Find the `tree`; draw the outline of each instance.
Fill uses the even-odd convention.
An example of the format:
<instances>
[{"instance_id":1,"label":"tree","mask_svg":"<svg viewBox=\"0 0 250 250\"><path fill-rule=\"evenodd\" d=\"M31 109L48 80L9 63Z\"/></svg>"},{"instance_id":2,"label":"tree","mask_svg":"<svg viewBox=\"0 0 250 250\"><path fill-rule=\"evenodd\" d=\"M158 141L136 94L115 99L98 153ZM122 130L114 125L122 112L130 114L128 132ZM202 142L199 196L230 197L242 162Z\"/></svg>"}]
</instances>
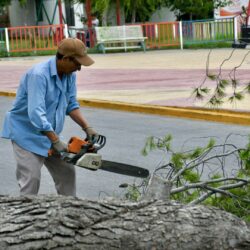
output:
<instances>
[{"instance_id":1,"label":"tree","mask_svg":"<svg viewBox=\"0 0 250 250\"><path fill-rule=\"evenodd\" d=\"M212 207L198 206L187 206L165 200L144 200L137 203L126 202L119 200L110 200L94 201L62 196L4 197L3 195L0 199L0 248L5 250L65 249L63 250L78 249L90 250L97 249L105 249L109 250L120 249L128 250L153 249L161 250L166 249L170 250L181 249L191 250L206 249L216 250L249 249L250 245L250 229L245 222L233 215Z\"/></svg>"},{"instance_id":2,"label":"tree","mask_svg":"<svg viewBox=\"0 0 250 250\"><path fill-rule=\"evenodd\" d=\"M125 0L124 3L125 11L126 15L126 19L127 21L131 21L131 23L140 22L144 22L149 20L149 19L155 11L161 7L166 6L167 2L167 0Z\"/></svg>"},{"instance_id":3,"label":"tree","mask_svg":"<svg viewBox=\"0 0 250 250\"><path fill-rule=\"evenodd\" d=\"M167 6L173 11L174 11L179 20L185 19L187 18L191 20L196 19L202 19L209 18L213 17L213 14L214 8L222 7L227 5L231 3L233 1L229 0L215 0L217 1L211 0L168 0Z\"/></svg>"},{"instance_id":4,"label":"tree","mask_svg":"<svg viewBox=\"0 0 250 250\"><path fill-rule=\"evenodd\" d=\"M11 0L0 0L0 7L4 7L10 5L11 4ZM27 0L18 0L22 7L24 4L26 4Z\"/></svg>"},{"instance_id":5,"label":"tree","mask_svg":"<svg viewBox=\"0 0 250 250\"><path fill-rule=\"evenodd\" d=\"M12 0L0 0L0 7L4 7L10 5L11 1Z\"/></svg>"}]
</instances>

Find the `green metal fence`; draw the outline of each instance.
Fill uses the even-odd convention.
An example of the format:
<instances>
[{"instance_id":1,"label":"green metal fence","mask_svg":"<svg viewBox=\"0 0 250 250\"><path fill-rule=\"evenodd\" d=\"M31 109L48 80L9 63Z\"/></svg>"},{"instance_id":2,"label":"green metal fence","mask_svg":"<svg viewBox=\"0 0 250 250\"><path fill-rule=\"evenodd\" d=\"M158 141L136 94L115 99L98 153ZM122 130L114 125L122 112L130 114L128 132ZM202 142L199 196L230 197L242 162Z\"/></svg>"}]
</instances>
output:
<instances>
[{"instance_id":1,"label":"green metal fence","mask_svg":"<svg viewBox=\"0 0 250 250\"><path fill-rule=\"evenodd\" d=\"M5 28L0 28L0 51L6 51L5 36Z\"/></svg>"},{"instance_id":2,"label":"green metal fence","mask_svg":"<svg viewBox=\"0 0 250 250\"><path fill-rule=\"evenodd\" d=\"M233 41L234 39L234 18L224 18L226 19L213 20L209 20L187 21L183 21L182 24L182 29L183 41L184 45L188 44L201 43L213 42L224 41Z\"/></svg>"}]
</instances>

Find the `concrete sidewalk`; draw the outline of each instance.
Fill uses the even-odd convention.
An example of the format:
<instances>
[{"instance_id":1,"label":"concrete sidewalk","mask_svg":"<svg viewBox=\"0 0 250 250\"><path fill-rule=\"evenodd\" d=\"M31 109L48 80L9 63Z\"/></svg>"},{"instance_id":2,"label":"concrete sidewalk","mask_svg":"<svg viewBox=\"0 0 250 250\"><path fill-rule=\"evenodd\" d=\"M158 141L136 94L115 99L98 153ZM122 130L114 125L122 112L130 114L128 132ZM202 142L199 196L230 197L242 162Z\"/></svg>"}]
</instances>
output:
<instances>
[{"instance_id":1,"label":"concrete sidewalk","mask_svg":"<svg viewBox=\"0 0 250 250\"><path fill-rule=\"evenodd\" d=\"M82 104L92 106L122 109L130 111L136 111L137 107L139 112L148 112L153 109L152 113L171 115L168 111L175 110L173 115L199 119L206 119L211 109L205 110L207 100L200 102L191 97L192 89L198 86L203 82L205 75L207 58L210 50L203 49L201 50L168 50L141 52L106 54L95 54L91 55L96 63L88 68L84 68L77 73L78 81L78 96ZM18 86L21 75L30 67L34 64L47 59L47 57L31 57L27 58L19 58L1 59L0 62L1 83L0 88L2 95L14 93ZM244 83L249 82L250 76L250 56L247 56L248 50L237 50L232 54L232 58L224 63L222 70L223 77L228 78L228 75L232 69L241 64L241 66L237 69L237 79ZM227 103L222 106L222 111L215 111L216 114L231 116L230 121L225 120L225 122L232 122L235 120L239 120L238 115L243 115L247 121L245 124L250 124L250 102L248 97L234 105ZM222 62L231 55L233 49L213 49L210 56L209 64L210 72L217 74ZM199 113L201 117L185 115L177 110L183 110L190 113L195 107ZM215 83L207 80L205 83L208 87L214 87ZM241 63L246 55L245 61ZM229 92L233 91L228 89Z\"/></svg>"}]
</instances>

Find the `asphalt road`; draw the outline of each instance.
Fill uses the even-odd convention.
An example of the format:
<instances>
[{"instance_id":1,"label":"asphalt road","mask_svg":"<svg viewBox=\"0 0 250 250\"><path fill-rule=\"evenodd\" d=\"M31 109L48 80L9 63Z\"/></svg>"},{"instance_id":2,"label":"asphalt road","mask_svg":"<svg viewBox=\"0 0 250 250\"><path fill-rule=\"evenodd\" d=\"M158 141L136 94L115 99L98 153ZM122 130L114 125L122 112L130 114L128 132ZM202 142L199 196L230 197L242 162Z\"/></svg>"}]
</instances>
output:
<instances>
[{"instance_id":1,"label":"asphalt road","mask_svg":"<svg viewBox=\"0 0 250 250\"><path fill-rule=\"evenodd\" d=\"M145 143L147 137L152 135L161 137L167 134L172 134L173 138L173 148L177 150L182 148L189 149L199 145L201 146L207 143L208 137L213 136L219 142L223 142L228 135L232 133L231 142L239 146L244 146L247 141L247 136L250 131L248 126L239 126L202 121L198 121L142 114L89 108L81 108L82 112L93 127L100 133L107 137L107 144L100 152L104 159L122 162L147 168L151 172L158 166L166 160L161 152L155 152L151 153L147 156L142 156L141 151ZM124 182L132 184L139 181L141 179L114 174L100 170L93 172L85 169L77 168L77 195L82 198L95 199L111 196L123 197L125 191L118 186ZM15 178L15 162L10 141L5 139L0 138L0 158L1 162L0 169L0 195L18 195L18 189ZM53 181L45 167L42 170L40 194L51 194L55 193ZM85 136L81 129L68 118L62 135L66 141L72 136ZM5 112L9 110L14 99L6 97L0 97L0 123L1 129Z\"/></svg>"}]
</instances>

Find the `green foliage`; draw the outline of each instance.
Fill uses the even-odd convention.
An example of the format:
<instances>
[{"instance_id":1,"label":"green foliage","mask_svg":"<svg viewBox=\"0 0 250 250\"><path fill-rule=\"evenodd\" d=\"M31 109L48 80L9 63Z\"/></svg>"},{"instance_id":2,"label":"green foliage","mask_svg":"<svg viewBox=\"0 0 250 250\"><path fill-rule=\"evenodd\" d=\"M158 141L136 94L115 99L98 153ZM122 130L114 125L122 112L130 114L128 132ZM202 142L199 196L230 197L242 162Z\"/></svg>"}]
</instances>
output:
<instances>
[{"instance_id":1,"label":"green foliage","mask_svg":"<svg viewBox=\"0 0 250 250\"><path fill-rule=\"evenodd\" d=\"M222 98L226 96L225 92L224 87L222 87L218 84L215 90L215 94L217 98Z\"/></svg>"},{"instance_id":2,"label":"green foliage","mask_svg":"<svg viewBox=\"0 0 250 250\"><path fill-rule=\"evenodd\" d=\"M10 5L11 4L11 0L0 0L0 7L4 7ZM21 6L24 6L27 2L27 0L18 0Z\"/></svg>"},{"instance_id":3,"label":"green foliage","mask_svg":"<svg viewBox=\"0 0 250 250\"><path fill-rule=\"evenodd\" d=\"M181 20L183 15L186 14L188 15L188 19L192 20L193 19L209 18L212 16L213 8L213 1L211 0L168 0L168 5L172 11L173 11L177 14L179 18L177 18Z\"/></svg>"},{"instance_id":4,"label":"green foliage","mask_svg":"<svg viewBox=\"0 0 250 250\"><path fill-rule=\"evenodd\" d=\"M189 169L183 172L183 177L185 180L186 181L191 183L195 183L200 181L200 177L198 173L196 173L192 170Z\"/></svg>"},{"instance_id":5,"label":"green foliage","mask_svg":"<svg viewBox=\"0 0 250 250\"><path fill-rule=\"evenodd\" d=\"M186 158L185 154L179 153L174 153L173 152L172 157L170 161L173 165L176 171L177 170L178 170L182 168L184 164L184 161Z\"/></svg>"},{"instance_id":6,"label":"green foliage","mask_svg":"<svg viewBox=\"0 0 250 250\"><path fill-rule=\"evenodd\" d=\"M238 101L240 101L244 99L244 94L241 92L235 92L233 95L228 98L228 101L232 103Z\"/></svg>"},{"instance_id":7,"label":"green foliage","mask_svg":"<svg viewBox=\"0 0 250 250\"><path fill-rule=\"evenodd\" d=\"M237 197L244 197L244 199L240 199L232 198L228 196L220 195L217 194L212 196L211 198L206 200L204 203L206 205L210 205L215 206L228 212L232 213L245 220L249 222L250 222L250 189L249 185L247 186L242 188L238 188L231 191L231 193Z\"/></svg>"},{"instance_id":8,"label":"green foliage","mask_svg":"<svg viewBox=\"0 0 250 250\"><path fill-rule=\"evenodd\" d=\"M250 83L248 83L244 90L249 94L250 94Z\"/></svg>"},{"instance_id":9,"label":"green foliage","mask_svg":"<svg viewBox=\"0 0 250 250\"><path fill-rule=\"evenodd\" d=\"M198 157L204 152L203 148L199 147L198 146L195 150L194 148L194 151L190 153L190 159L194 159Z\"/></svg>"},{"instance_id":10,"label":"green foliage","mask_svg":"<svg viewBox=\"0 0 250 250\"><path fill-rule=\"evenodd\" d=\"M186 44L185 39L184 41L184 49L200 49L204 48L208 49L217 48L231 48L232 46L232 42L224 41L212 41L204 43L205 42L199 43L198 42L196 43Z\"/></svg>"},{"instance_id":11,"label":"green foliage","mask_svg":"<svg viewBox=\"0 0 250 250\"><path fill-rule=\"evenodd\" d=\"M102 15L105 11L107 9L108 9L112 1L113 0L97 0L99 1L94 1L90 2L92 3L92 12L96 13L100 13L99 14L101 17Z\"/></svg>"},{"instance_id":12,"label":"green foliage","mask_svg":"<svg viewBox=\"0 0 250 250\"><path fill-rule=\"evenodd\" d=\"M213 14L214 8L223 7L233 2L230 0L179 0L168 0L167 2L167 6L171 8L170 9L176 13L180 20L183 16L186 20L187 15L190 20L195 19L213 18Z\"/></svg>"},{"instance_id":13,"label":"green foliage","mask_svg":"<svg viewBox=\"0 0 250 250\"><path fill-rule=\"evenodd\" d=\"M236 79L232 79L231 84L234 89L236 88L239 83Z\"/></svg>"},{"instance_id":14,"label":"green foliage","mask_svg":"<svg viewBox=\"0 0 250 250\"><path fill-rule=\"evenodd\" d=\"M227 6L233 3L233 1L231 0L214 0L214 8L223 7Z\"/></svg>"},{"instance_id":15,"label":"green foliage","mask_svg":"<svg viewBox=\"0 0 250 250\"><path fill-rule=\"evenodd\" d=\"M223 89L224 88L229 85L229 81L225 79L221 79L219 83L222 87L223 85Z\"/></svg>"},{"instance_id":16,"label":"green foliage","mask_svg":"<svg viewBox=\"0 0 250 250\"><path fill-rule=\"evenodd\" d=\"M216 80L217 79L217 75L209 74L206 76L211 80Z\"/></svg>"},{"instance_id":17,"label":"green foliage","mask_svg":"<svg viewBox=\"0 0 250 250\"><path fill-rule=\"evenodd\" d=\"M171 195L171 199L182 202L183 203L189 203L196 199L200 194L199 190L195 190L192 192L182 192L175 194Z\"/></svg>"},{"instance_id":18,"label":"green foliage","mask_svg":"<svg viewBox=\"0 0 250 250\"><path fill-rule=\"evenodd\" d=\"M223 177L221 176L223 175L221 175L217 173L218 174L215 174L210 177L212 179L210 180L215 180L215 181ZM218 188L220 186L220 182L213 182L215 183L210 183L209 185L214 188Z\"/></svg>"},{"instance_id":19,"label":"green foliage","mask_svg":"<svg viewBox=\"0 0 250 250\"><path fill-rule=\"evenodd\" d=\"M154 150L156 148L154 142L153 144L154 138L155 137L151 136L147 138L145 145L141 152L142 154L142 155L146 156L150 150L151 151Z\"/></svg>"},{"instance_id":20,"label":"green foliage","mask_svg":"<svg viewBox=\"0 0 250 250\"><path fill-rule=\"evenodd\" d=\"M244 169L246 172L246 174L250 175L250 135L249 137L249 142L246 147L245 149L240 150L240 159L242 160Z\"/></svg>"},{"instance_id":21,"label":"green foliage","mask_svg":"<svg viewBox=\"0 0 250 250\"><path fill-rule=\"evenodd\" d=\"M209 94L210 90L209 88L205 87L198 87L194 89L192 93L193 96L198 99L201 100L208 94Z\"/></svg>"},{"instance_id":22,"label":"green foliage","mask_svg":"<svg viewBox=\"0 0 250 250\"><path fill-rule=\"evenodd\" d=\"M149 20L149 19L156 10L161 7L166 5L167 0L124 0L124 5L126 18L126 22L145 22Z\"/></svg>"},{"instance_id":23,"label":"green foliage","mask_svg":"<svg viewBox=\"0 0 250 250\"><path fill-rule=\"evenodd\" d=\"M141 194L138 187L134 184L129 186L128 187L127 191L125 195L125 196L128 200L132 201L136 202L134 201L138 201L141 196Z\"/></svg>"},{"instance_id":24,"label":"green foliage","mask_svg":"<svg viewBox=\"0 0 250 250\"><path fill-rule=\"evenodd\" d=\"M0 0L0 7L4 7L10 5L11 1L12 0Z\"/></svg>"},{"instance_id":25,"label":"green foliage","mask_svg":"<svg viewBox=\"0 0 250 250\"><path fill-rule=\"evenodd\" d=\"M163 139L158 141L157 146L157 148L162 149L166 149L164 150L170 151L171 149L171 144L172 136L169 134L164 137L163 138Z\"/></svg>"},{"instance_id":26,"label":"green foliage","mask_svg":"<svg viewBox=\"0 0 250 250\"><path fill-rule=\"evenodd\" d=\"M144 156L148 155L149 152L154 150L157 149L165 150L170 151L171 149L171 143L172 137L171 135L167 135L161 139L160 138L156 138L153 136L151 136L146 139L146 143L145 143L144 147L141 152Z\"/></svg>"},{"instance_id":27,"label":"green foliage","mask_svg":"<svg viewBox=\"0 0 250 250\"><path fill-rule=\"evenodd\" d=\"M120 0L120 7L124 9L126 22L136 22L134 21L141 22L148 21L151 16L156 10L162 6L165 6L168 0ZM107 13L110 8L111 4L116 4L117 0L96 0L91 2L92 6L92 11L99 14L100 17L102 17L106 11ZM84 3L87 1L85 0L75 0L76 3L77 2ZM74 0L66 0L73 2Z\"/></svg>"},{"instance_id":28,"label":"green foliage","mask_svg":"<svg viewBox=\"0 0 250 250\"><path fill-rule=\"evenodd\" d=\"M209 100L208 104L212 106L213 107L218 107L222 105L224 103L223 100L216 96L214 96Z\"/></svg>"},{"instance_id":29,"label":"green foliage","mask_svg":"<svg viewBox=\"0 0 250 250\"><path fill-rule=\"evenodd\" d=\"M169 7L179 16L186 14L192 19L202 19L210 17L213 17L213 11L214 7L225 6L232 1L228 0L215 0L217 1L209 0L208 1L202 0L155 0L120 0L120 6L124 8L125 12L125 16L126 22L143 22L148 21L152 14L158 9L165 6ZM116 4L116 0L97 0L91 1L92 7L92 11L98 13L100 17L109 9L112 3ZM86 0L64 0L73 3L77 2L80 3L86 3ZM25 0L19 0L22 1L27 1Z\"/></svg>"},{"instance_id":30,"label":"green foliage","mask_svg":"<svg viewBox=\"0 0 250 250\"><path fill-rule=\"evenodd\" d=\"M211 137L206 147L206 149L210 149L214 147L216 143L216 141L212 138Z\"/></svg>"}]
</instances>

